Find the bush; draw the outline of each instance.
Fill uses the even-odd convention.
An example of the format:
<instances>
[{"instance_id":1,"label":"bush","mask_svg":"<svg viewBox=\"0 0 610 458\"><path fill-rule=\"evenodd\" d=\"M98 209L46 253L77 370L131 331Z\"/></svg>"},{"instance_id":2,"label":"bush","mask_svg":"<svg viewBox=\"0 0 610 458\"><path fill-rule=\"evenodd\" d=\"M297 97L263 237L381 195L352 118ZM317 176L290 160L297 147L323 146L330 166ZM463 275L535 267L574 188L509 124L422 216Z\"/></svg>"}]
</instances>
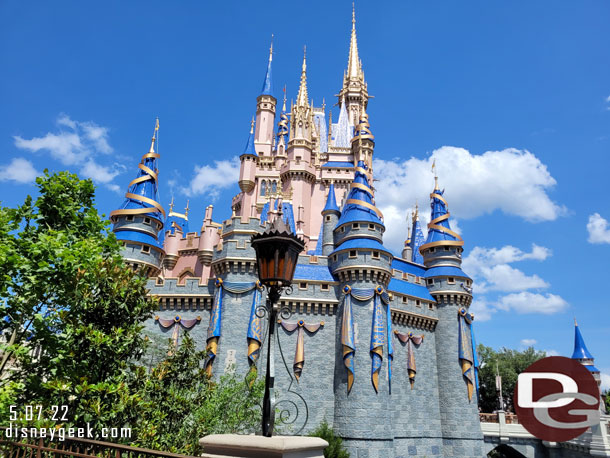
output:
<instances>
[{"instance_id":1,"label":"bush","mask_svg":"<svg viewBox=\"0 0 610 458\"><path fill-rule=\"evenodd\" d=\"M324 458L349 458L350 455L343 445L342 439L338 436L335 433L325 419L309 436L314 437L319 437L327 441L329 444L324 450Z\"/></svg>"}]
</instances>

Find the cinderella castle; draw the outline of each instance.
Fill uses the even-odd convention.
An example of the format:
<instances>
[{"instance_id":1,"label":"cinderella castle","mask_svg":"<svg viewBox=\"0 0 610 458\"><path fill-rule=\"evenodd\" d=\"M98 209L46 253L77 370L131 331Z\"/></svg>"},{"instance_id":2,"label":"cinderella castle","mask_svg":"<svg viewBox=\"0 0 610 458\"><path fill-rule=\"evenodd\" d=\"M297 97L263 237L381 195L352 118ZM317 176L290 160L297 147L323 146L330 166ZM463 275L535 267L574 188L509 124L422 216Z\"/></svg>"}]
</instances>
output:
<instances>
[{"instance_id":1,"label":"cinderella castle","mask_svg":"<svg viewBox=\"0 0 610 458\"><path fill-rule=\"evenodd\" d=\"M293 312L278 321L275 384L284 432L304 435L326 420L343 439L352 457L444 456L485 456L485 450L477 403L478 380L473 315L468 311L472 300L472 280L461 269L464 240L451 229L448 205L436 178L430 189L431 218L425 238L416 211L411 226L404 229L406 240L400 258L383 245L384 219L375 202L373 159L375 140L366 111L370 97L357 44L355 19L353 15L347 66L338 95L339 115L336 121L308 97L306 59L304 55L297 98L287 107L285 92L279 105L272 88L272 48L261 92L256 99L256 115L240 157L239 192L232 200L232 216L224 222L214 221L212 204L207 207L199 230L189 228L188 205L183 214L174 210L173 199L167 214L158 197L159 154L156 150L157 123L149 152L143 155L136 178L130 182L123 204L110 214L114 232L123 245L125 262L148 273L150 293L160 301L157 316L146 323L148 332L164 333L177 344L185 331L209 351L205 370L215 378L227 373L245 374L257 370L264 375L266 352L261 349L267 332L266 323L255 311L265 298L257 280L256 259L249 240L279 217L306 243L299 257L291 291L280 298L280 306Z\"/></svg>"}]
</instances>

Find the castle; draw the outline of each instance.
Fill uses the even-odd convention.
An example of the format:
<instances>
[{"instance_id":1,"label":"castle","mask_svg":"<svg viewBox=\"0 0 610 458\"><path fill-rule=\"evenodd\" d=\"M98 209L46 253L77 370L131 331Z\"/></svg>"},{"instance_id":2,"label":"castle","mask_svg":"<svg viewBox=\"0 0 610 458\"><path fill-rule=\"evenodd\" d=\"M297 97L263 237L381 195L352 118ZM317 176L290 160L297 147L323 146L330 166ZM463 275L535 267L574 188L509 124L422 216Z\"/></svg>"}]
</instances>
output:
<instances>
[{"instance_id":1,"label":"castle","mask_svg":"<svg viewBox=\"0 0 610 458\"><path fill-rule=\"evenodd\" d=\"M442 456L485 456L477 403L477 366L472 315L468 310L472 300L472 280L460 269L464 242L451 228L448 204L437 182L430 189L431 218L425 238L416 212L400 258L383 246L384 217L375 204L373 158L375 141L366 111L370 97L358 51L355 22L353 15L347 68L338 97L340 112L336 122L308 98L307 67L304 55L296 100L287 108L285 93L280 107L272 89L272 48L246 147L240 157L239 194L232 199L232 217L221 223L213 221L213 207L208 205L200 231L190 231L188 214L174 211L173 200L167 215L157 195L159 154L155 150L156 135L140 163L137 177L131 181L122 206L110 214L114 232L123 245L122 253L128 264L148 272L150 293L159 298L160 308L156 317L145 324L149 332L166 333L176 342L187 329L200 346L208 348L207 371L215 377L232 370L243 375L254 370L264 373L266 352L261 351L267 324L254 311L265 297L257 282L255 253L249 243L252 236L279 217L306 243L296 268L292 291L280 297L280 305L293 313L278 320L275 384L285 431L307 433L325 419L345 441L352 457Z\"/></svg>"}]
</instances>

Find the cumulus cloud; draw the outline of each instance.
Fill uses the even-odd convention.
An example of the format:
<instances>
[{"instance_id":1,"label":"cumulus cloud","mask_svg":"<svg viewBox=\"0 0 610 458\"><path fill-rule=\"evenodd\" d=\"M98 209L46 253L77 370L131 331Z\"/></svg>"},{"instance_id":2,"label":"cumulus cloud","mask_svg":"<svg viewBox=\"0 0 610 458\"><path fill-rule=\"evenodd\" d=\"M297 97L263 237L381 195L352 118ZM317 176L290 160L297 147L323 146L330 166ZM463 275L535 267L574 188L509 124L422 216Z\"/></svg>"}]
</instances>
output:
<instances>
[{"instance_id":1,"label":"cumulus cloud","mask_svg":"<svg viewBox=\"0 0 610 458\"><path fill-rule=\"evenodd\" d=\"M108 155L114 152L108 141L109 132L107 128L90 121L82 122L74 120L65 114L60 114L56 122L60 132L49 132L43 136L27 139L20 136L14 136L15 147L34 153L48 152L52 158L58 161L65 166L74 166L79 168L79 173L84 176L104 185L113 191L119 187L111 181L121 172L121 167L115 163L113 166L100 164L96 159L101 155Z\"/></svg>"},{"instance_id":2,"label":"cumulus cloud","mask_svg":"<svg viewBox=\"0 0 610 458\"><path fill-rule=\"evenodd\" d=\"M520 342L521 346L526 347L530 347L535 345L536 343L537 345L537 340L533 339L522 339Z\"/></svg>"},{"instance_id":3,"label":"cumulus cloud","mask_svg":"<svg viewBox=\"0 0 610 458\"><path fill-rule=\"evenodd\" d=\"M547 358L549 356L560 356L560 354L557 350L553 349L549 349L547 350L543 350L546 354Z\"/></svg>"},{"instance_id":4,"label":"cumulus cloud","mask_svg":"<svg viewBox=\"0 0 610 458\"><path fill-rule=\"evenodd\" d=\"M23 158L13 158L9 164L4 165L0 165L0 181L13 181L17 183L32 183L40 173L35 169L33 163Z\"/></svg>"},{"instance_id":5,"label":"cumulus cloud","mask_svg":"<svg viewBox=\"0 0 610 458\"><path fill-rule=\"evenodd\" d=\"M404 161L378 159L374 161L375 175L379 181L375 184L377 205L384 214L388 229L383 240L390 248L399 249L406 235L405 217L409 208L418 200L422 208L428 208L429 194L433 186L433 176L430 165L435 161L441 187L447 189L445 193L452 215L465 219L473 218L499 210L507 214L517 216L531 222L553 221L566 212L565 207L554 202L548 193L557 184L545 165L531 152L511 148L500 151L488 151L480 155L472 154L464 148L445 146L436 150L426 159L411 158ZM427 221L429 215L422 211L420 216ZM390 225L389 221L403 222L398 226Z\"/></svg>"},{"instance_id":6,"label":"cumulus cloud","mask_svg":"<svg viewBox=\"0 0 610 458\"><path fill-rule=\"evenodd\" d=\"M474 315L477 322L489 321L492 317L492 315L496 310L487 301L485 297L474 296L476 297L468 310Z\"/></svg>"},{"instance_id":7,"label":"cumulus cloud","mask_svg":"<svg viewBox=\"0 0 610 458\"><path fill-rule=\"evenodd\" d=\"M593 213L595 214L590 215L587 225L588 237L588 242L594 244L601 244L606 243L610 244L610 226L607 220L598 213Z\"/></svg>"},{"instance_id":8,"label":"cumulus cloud","mask_svg":"<svg viewBox=\"0 0 610 458\"><path fill-rule=\"evenodd\" d=\"M601 380L601 386L602 390L610 390L610 370L605 370L607 371L602 371L600 372Z\"/></svg>"},{"instance_id":9,"label":"cumulus cloud","mask_svg":"<svg viewBox=\"0 0 610 458\"><path fill-rule=\"evenodd\" d=\"M549 284L537 275L528 275L509 264L517 261L530 260L544 261L551 255L551 251L547 248L532 243L532 248L530 252L525 252L515 247L508 245L498 249L494 248L474 247L463 261L463 270L473 277L476 281L476 292L494 291L513 292L533 289L548 288Z\"/></svg>"},{"instance_id":10,"label":"cumulus cloud","mask_svg":"<svg viewBox=\"0 0 610 458\"><path fill-rule=\"evenodd\" d=\"M182 190L187 196L193 196L206 194L212 199L217 198L221 190L228 188L234 185L239 178L240 164L238 157L234 157L230 160L214 161L214 166L195 166L195 175L192 179L187 187L183 187Z\"/></svg>"},{"instance_id":11,"label":"cumulus cloud","mask_svg":"<svg viewBox=\"0 0 610 458\"><path fill-rule=\"evenodd\" d=\"M537 313L549 315L564 311L569 305L564 299L557 295L548 293L548 294L533 293L524 290L523 292L510 294L500 297L498 302L495 305L498 309L506 311L513 311L520 314L526 314Z\"/></svg>"}]
</instances>

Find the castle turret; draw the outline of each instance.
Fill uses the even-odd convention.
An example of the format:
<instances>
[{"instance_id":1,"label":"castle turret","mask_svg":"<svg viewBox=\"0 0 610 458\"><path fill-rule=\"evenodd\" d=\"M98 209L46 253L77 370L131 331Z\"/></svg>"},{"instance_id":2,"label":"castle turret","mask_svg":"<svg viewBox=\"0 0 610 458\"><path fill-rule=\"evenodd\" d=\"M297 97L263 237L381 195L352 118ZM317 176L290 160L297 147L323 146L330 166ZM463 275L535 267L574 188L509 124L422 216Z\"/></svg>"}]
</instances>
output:
<instances>
[{"instance_id":1,"label":"castle turret","mask_svg":"<svg viewBox=\"0 0 610 458\"><path fill-rule=\"evenodd\" d=\"M333 230L337 224L341 213L336 201L334 185L332 182L328 189L328 194L325 206L322 212L323 219L322 240L322 254L327 257L334 249L334 239Z\"/></svg>"},{"instance_id":2,"label":"castle turret","mask_svg":"<svg viewBox=\"0 0 610 458\"><path fill-rule=\"evenodd\" d=\"M174 211L174 201L173 197L170 206L170 210L165 222L163 232L163 247L165 252L165 256L163 262L164 267L168 269L173 269L178 259L179 251L179 240L183 238L189 231L188 220L189 205L188 200L184 213L179 213Z\"/></svg>"},{"instance_id":3,"label":"castle turret","mask_svg":"<svg viewBox=\"0 0 610 458\"><path fill-rule=\"evenodd\" d=\"M364 111L361 115L360 120L355 129L354 136L351 141L351 148L355 164L362 162L362 163L366 164L367 173L367 177L372 180L373 169L372 168L372 160L374 149L374 137L370 129L370 127L367 114Z\"/></svg>"},{"instance_id":4,"label":"castle turret","mask_svg":"<svg viewBox=\"0 0 610 458\"><path fill-rule=\"evenodd\" d=\"M136 178L130 182L124 201L120 208L110 213L110 219L113 224L113 231L118 239L124 243L121 253L127 264L134 268L141 269L149 276L157 275L160 271L164 253L159 242L158 233L162 229L165 211L159 202L158 193L158 177L157 160L161 156L154 151L159 125L157 118L149 152L143 155L138 167L139 171Z\"/></svg>"},{"instance_id":5,"label":"castle turret","mask_svg":"<svg viewBox=\"0 0 610 458\"><path fill-rule=\"evenodd\" d=\"M362 63L359 56L356 33L356 28L355 9L353 9L352 16L352 25L347 69L344 74L343 85L338 95L340 101L345 101L346 107L350 117L352 126L357 123L368 104L368 98L369 98L367 85L362 68Z\"/></svg>"},{"instance_id":6,"label":"castle turret","mask_svg":"<svg viewBox=\"0 0 610 458\"><path fill-rule=\"evenodd\" d=\"M212 219L213 205L209 205L206 208L203 224L201 228L197 254L198 255L198 259L203 265L208 266L212 263L214 247L218 244L220 238L218 231L219 225L213 222Z\"/></svg>"},{"instance_id":7,"label":"castle turret","mask_svg":"<svg viewBox=\"0 0 610 458\"><path fill-rule=\"evenodd\" d=\"M405 241L402 253L402 258L408 260L412 260L412 256L411 237L411 229L409 225L407 229L408 231L407 238ZM407 217L407 222L409 221L409 217Z\"/></svg>"},{"instance_id":8,"label":"castle turret","mask_svg":"<svg viewBox=\"0 0 610 458\"><path fill-rule=\"evenodd\" d=\"M594 365L594 358L587 348L586 346L578 325L575 318L574 323L575 329L574 350L571 358L578 361L589 370L597 382L598 386L601 386L601 377L600 372Z\"/></svg>"},{"instance_id":9,"label":"castle turret","mask_svg":"<svg viewBox=\"0 0 610 458\"><path fill-rule=\"evenodd\" d=\"M467 313L472 300L470 285L472 280L461 270L461 262L464 243L460 235L451 230L449 221L450 215L447 209L447 203L435 177L436 186L430 195L431 201L431 220L428 226L428 237L420 249L427 271L425 275L428 289L437 302L438 322L435 330L436 352L436 361L439 384L439 403L441 407L441 432L443 440L443 456L455 456L458 448L463 451L459 456L475 456L479 453L482 436L478 412L477 397L474 393L476 385L473 374L474 357L466 357L466 353L473 354L471 326L463 323L463 316L472 317ZM460 327L463 333L460 338Z\"/></svg>"},{"instance_id":10,"label":"castle turret","mask_svg":"<svg viewBox=\"0 0 610 458\"><path fill-rule=\"evenodd\" d=\"M254 129L255 123L252 119L250 133L244 151L240 156L241 166L240 164L239 186L243 194L241 206L241 216L248 216L252 205L254 204L256 199L255 192L255 186L257 163L258 155L255 150L254 133Z\"/></svg>"},{"instance_id":11,"label":"castle turret","mask_svg":"<svg viewBox=\"0 0 610 458\"><path fill-rule=\"evenodd\" d=\"M382 235L385 229L381 212L375 207L365 163L360 161L355 169L355 177L334 233L335 249L329 256L329 265L334 276L339 279L344 296L337 314L336 328L337 332L335 346L339 349L335 361L335 407L333 427L353 452L366 450L360 441L370 438L375 440L379 448L390 450L393 446L394 434L391 424L391 400L387 367L389 334L388 329L389 304L382 302L391 274L392 255L382 244ZM350 442L349 437L354 437L354 425L362 425L357 434L358 439ZM356 329L359 337L354 339Z\"/></svg>"},{"instance_id":12,"label":"castle turret","mask_svg":"<svg viewBox=\"0 0 610 458\"><path fill-rule=\"evenodd\" d=\"M418 209L418 205L416 203L415 207L415 211L412 218L411 241L411 249L412 255L410 259L411 261L419 264L423 264L424 260L420 252L420 248L423 244L425 240L421 227L419 219Z\"/></svg>"},{"instance_id":13,"label":"castle turret","mask_svg":"<svg viewBox=\"0 0 610 458\"><path fill-rule=\"evenodd\" d=\"M272 94L272 71L273 41L270 47L268 65L261 93L257 99L256 124L256 130L254 139L256 150L259 154L267 156L271 155L273 146L274 128L274 124L276 108L276 99Z\"/></svg>"}]
</instances>

